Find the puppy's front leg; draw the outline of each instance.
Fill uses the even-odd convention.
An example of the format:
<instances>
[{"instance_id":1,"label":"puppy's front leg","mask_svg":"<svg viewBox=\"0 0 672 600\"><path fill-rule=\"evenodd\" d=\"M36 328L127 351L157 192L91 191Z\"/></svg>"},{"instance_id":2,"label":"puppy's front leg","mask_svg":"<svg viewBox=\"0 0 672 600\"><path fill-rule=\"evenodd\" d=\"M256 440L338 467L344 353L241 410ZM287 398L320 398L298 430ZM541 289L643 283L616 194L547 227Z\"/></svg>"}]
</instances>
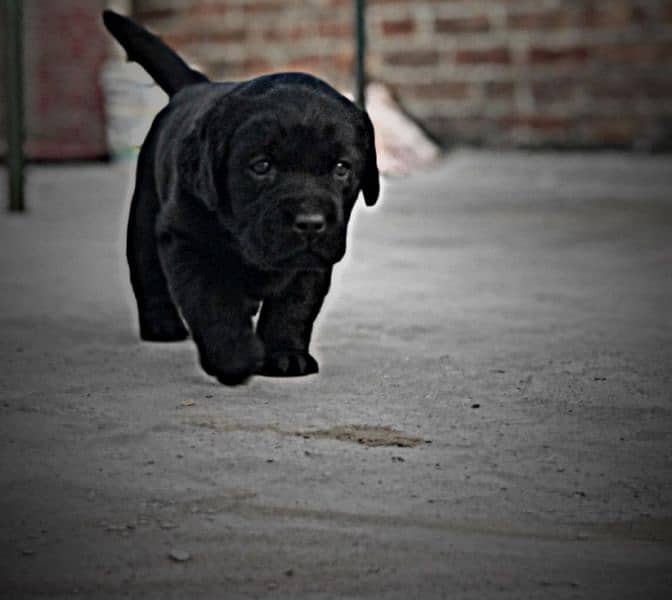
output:
<instances>
[{"instance_id":1,"label":"puppy's front leg","mask_svg":"<svg viewBox=\"0 0 672 600\"><path fill-rule=\"evenodd\" d=\"M308 351L314 321L322 305L325 295L329 290L332 268L321 271L300 271L289 284L278 294L264 300L257 328L257 333L264 343L266 350L266 356L263 367L257 372L262 375L279 377L288 376L301 376L319 372L318 363Z\"/></svg>"},{"instance_id":2,"label":"puppy's front leg","mask_svg":"<svg viewBox=\"0 0 672 600\"><path fill-rule=\"evenodd\" d=\"M253 332L252 319L258 308L258 302L250 298L243 292L239 266L236 261L225 256L214 256L205 252L189 240L165 231L158 236L159 255L173 297L176 301L190 329L198 350L201 365L205 371L227 385L236 385L242 383L263 365L264 355L263 345Z\"/></svg>"}]
</instances>

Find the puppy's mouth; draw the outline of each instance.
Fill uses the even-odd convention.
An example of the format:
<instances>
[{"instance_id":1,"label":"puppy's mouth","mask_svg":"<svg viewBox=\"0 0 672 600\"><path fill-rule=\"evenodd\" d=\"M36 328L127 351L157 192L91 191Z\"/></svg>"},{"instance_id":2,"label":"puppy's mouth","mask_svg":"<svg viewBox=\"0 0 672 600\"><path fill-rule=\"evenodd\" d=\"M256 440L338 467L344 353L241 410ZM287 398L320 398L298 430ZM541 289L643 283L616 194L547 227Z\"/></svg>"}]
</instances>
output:
<instances>
[{"instance_id":1,"label":"puppy's mouth","mask_svg":"<svg viewBox=\"0 0 672 600\"><path fill-rule=\"evenodd\" d=\"M322 251L317 244L307 241L303 247L298 248L282 257L276 263L278 267L284 268L323 269L329 267L340 259L340 257L332 257L333 253L329 253Z\"/></svg>"},{"instance_id":2,"label":"puppy's mouth","mask_svg":"<svg viewBox=\"0 0 672 600\"><path fill-rule=\"evenodd\" d=\"M281 270L306 269L325 269L342 259L345 252L344 232L336 229L330 233L314 234L289 230L278 230L277 221L271 219L246 226L237 236L240 253L249 264L262 269Z\"/></svg>"},{"instance_id":3,"label":"puppy's mouth","mask_svg":"<svg viewBox=\"0 0 672 600\"><path fill-rule=\"evenodd\" d=\"M317 270L326 269L341 259L345 252L336 247L326 246L311 240L307 240L290 248L286 247L281 250L277 248L273 251L262 246L248 244L244 245L245 250L241 253L247 263L262 269L279 270L294 270L298 269Z\"/></svg>"}]
</instances>

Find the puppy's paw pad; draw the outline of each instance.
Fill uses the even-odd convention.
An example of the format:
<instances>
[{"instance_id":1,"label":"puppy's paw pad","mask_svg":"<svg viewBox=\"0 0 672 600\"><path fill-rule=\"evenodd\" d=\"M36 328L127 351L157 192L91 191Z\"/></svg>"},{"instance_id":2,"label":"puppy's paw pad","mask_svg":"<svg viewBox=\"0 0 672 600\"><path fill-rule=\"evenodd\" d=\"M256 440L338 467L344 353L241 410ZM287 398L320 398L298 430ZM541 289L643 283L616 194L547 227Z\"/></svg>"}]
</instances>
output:
<instances>
[{"instance_id":1,"label":"puppy's paw pad","mask_svg":"<svg viewBox=\"0 0 672 600\"><path fill-rule=\"evenodd\" d=\"M302 352L277 352L267 356L263 366L258 372L258 374L271 377L290 377L303 376L316 373L320 370L317 361L310 354Z\"/></svg>"},{"instance_id":2,"label":"puppy's paw pad","mask_svg":"<svg viewBox=\"0 0 672 600\"><path fill-rule=\"evenodd\" d=\"M140 324L140 336L142 340L153 342L173 342L185 340L189 335L188 331L181 321L175 320L144 322Z\"/></svg>"}]
</instances>

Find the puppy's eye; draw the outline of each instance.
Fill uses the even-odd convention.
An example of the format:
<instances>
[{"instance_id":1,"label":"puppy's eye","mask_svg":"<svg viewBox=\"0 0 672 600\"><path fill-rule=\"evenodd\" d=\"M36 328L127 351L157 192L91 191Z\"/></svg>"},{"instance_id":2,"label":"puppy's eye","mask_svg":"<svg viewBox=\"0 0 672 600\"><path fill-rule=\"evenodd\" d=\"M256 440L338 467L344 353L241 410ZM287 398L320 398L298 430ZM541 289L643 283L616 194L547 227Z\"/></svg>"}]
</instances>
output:
<instances>
[{"instance_id":1,"label":"puppy's eye","mask_svg":"<svg viewBox=\"0 0 672 600\"><path fill-rule=\"evenodd\" d=\"M265 159L261 159L252 163L250 166L251 171L257 175L264 175L270 172L272 166L270 161Z\"/></svg>"},{"instance_id":2,"label":"puppy's eye","mask_svg":"<svg viewBox=\"0 0 672 600\"><path fill-rule=\"evenodd\" d=\"M335 166L333 172L336 177L342 179L346 178L350 172L350 164L345 161L338 161Z\"/></svg>"}]
</instances>

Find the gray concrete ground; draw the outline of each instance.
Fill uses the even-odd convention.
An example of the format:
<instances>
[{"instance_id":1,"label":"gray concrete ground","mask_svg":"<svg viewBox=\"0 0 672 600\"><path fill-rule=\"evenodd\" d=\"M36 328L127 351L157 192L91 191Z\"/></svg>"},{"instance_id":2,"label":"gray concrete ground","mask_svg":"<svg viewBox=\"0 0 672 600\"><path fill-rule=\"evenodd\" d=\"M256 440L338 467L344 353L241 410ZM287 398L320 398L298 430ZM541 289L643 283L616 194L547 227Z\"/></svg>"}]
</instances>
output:
<instances>
[{"instance_id":1,"label":"gray concrete ground","mask_svg":"<svg viewBox=\"0 0 672 600\"><path fill-rule=\"evenodd\" d=\"M388 184L380 209L358 208L348 259L340 266L313 342L323 372L300 381L257 378L236 390L221 386L198 370L192 344L152 345L138 342L122 249L130 170L129 166L35 167L29 172L28 215L0 215L0 360L0 598L277 598L458 599L521 598L650 599L672 598L672 160L618 155L540 155L457 152L432 171Z\"/></svg>"}]
</instances>

